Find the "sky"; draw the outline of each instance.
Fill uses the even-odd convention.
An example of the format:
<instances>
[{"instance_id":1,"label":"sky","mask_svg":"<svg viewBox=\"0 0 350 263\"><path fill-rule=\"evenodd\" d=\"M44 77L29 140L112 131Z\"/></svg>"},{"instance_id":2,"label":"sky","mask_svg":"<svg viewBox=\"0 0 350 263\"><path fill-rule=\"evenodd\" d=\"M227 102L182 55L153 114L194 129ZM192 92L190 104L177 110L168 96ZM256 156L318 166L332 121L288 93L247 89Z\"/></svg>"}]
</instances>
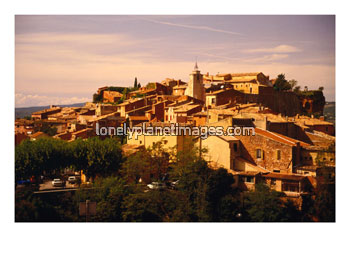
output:
<instances>
[{"instance_id":1,"label":"sky","mask_svg":"<svg viewBox=\"0 0 350 263\"><path fill-rule=\"evenodd\" d=\"M39 106L53 104L67 104L91 101L93 95L100 86L133 86L135 76L143 86L150 82L160 82L168 77L187 81L197 59L199 68L203 74L254 72L262 72L274 79L279 73L284 73L287 79L295 79L301 87L308 86L309 90L323 86L327 101L335 101L335 16L250 16L244 15L174 16L88 16L80 15L46 16L16 15L15 20L15 107Z\"/></svg>"}]
</instances>

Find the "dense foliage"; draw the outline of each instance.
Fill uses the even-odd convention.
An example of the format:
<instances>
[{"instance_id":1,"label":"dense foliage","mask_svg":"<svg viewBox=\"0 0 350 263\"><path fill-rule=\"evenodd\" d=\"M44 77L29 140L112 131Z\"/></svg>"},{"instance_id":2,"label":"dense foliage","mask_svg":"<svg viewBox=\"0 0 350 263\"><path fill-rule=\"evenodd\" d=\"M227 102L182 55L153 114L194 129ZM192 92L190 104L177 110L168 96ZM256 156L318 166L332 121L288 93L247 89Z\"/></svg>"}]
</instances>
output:
<instances>
[{"instance_id":1,"label":"dense foliage","mask_svg":"<svg viewBox=\"0 0 350 263\"><path fill-rule=\"evenodd\" d=\"M287 91L292 89L292 84L286 80L285 75L286 74L279 74L276 80L274 85L274 89L278 91Z\"/></svg>"},{"instance_id":2,"label":"dense foliage","mask_svg":"<svg viewBox=\"0 0 350 263\"><path fill-rule=\"evenodd\" d=\"M117 139L112 139L108 138L104 140L95 137L85 140L79 139L71 143L61 140L48 137L39 139L34 141L26 140L15 148L15 169L16 181L31 178L32 176L37 177L44 175L49 176L59 174L64 168L73 167L78 171L82 170L89 177L93 178L97 175L104 176L108 176L118 171L122 161L121 145Z\"/></svg>"},{"instance_id":3,"label":"dense foliage","mask_svg":"<svg viewBox=\"0 0 350 263\"><path fill-rule=\"evenodd\" d=\"M199 152L192 144L184 145L184 150L177 152L172 149L164 149L164 142L156 143L152 148L137 152L122 159L120 142L114 139L101 140L97 138L85 140L80 140L70 143L59 140L45 138L34 142L26 141L16 148L16 178L25 177L29 175L37 175L53 173L68 166L72 166L78 170L82 169L89 176L94 179L92 187L82 187L74 192L62 192L34 194L32 186L16 188L16 221L41 221L45 222L60 221L85 221L85 217L79 216L79 203L88 200L97 203L96 215L90 217L88 221L99 222L233 222L237 221L258 222L270 222L329 221L334 221L335 215L334 184L327 179L317 190L314 198L310 198L305 201L301 210L293 202L283 199L280 193L271 190L265 185L256 185L256 190L251 192L243 192L234 186L235 182L234 177L225 169L212 169L202 157L205 152ZM175 182L174 186L161 189L150 189L145 185L154 181L161 182L168 186Z\"/></svg>"}]
</instances>

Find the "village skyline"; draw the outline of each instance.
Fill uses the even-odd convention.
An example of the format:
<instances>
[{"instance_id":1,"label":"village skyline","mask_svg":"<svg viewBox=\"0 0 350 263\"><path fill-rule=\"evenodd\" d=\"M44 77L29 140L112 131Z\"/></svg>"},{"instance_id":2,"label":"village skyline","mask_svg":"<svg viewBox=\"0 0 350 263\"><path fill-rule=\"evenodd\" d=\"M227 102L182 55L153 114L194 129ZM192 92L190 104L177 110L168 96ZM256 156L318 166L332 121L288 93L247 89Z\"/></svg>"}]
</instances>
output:
<instances>
[{"instance_id":1,"label":"village skyline","mask_svg":"<svg viewBox=\"0 0 350 263\"><path fill-rule=\"evenodd\" d=\"M307 86L311 89L317 89L322 86L327 101L335 101L335 16L329 16L16 16L16 60L16 86L15 93L16 107L39 106L53 104L67 104L91 101L96 89L103 86L132 86L135 76L143 86L150 82L161 81L167 78L176 78L187 82L196 59L203 74L255 72L263 72L271 78L276 78L278 74L285 73L288 79L296 79L301 87Z\"/></svg>"}]
</instances>

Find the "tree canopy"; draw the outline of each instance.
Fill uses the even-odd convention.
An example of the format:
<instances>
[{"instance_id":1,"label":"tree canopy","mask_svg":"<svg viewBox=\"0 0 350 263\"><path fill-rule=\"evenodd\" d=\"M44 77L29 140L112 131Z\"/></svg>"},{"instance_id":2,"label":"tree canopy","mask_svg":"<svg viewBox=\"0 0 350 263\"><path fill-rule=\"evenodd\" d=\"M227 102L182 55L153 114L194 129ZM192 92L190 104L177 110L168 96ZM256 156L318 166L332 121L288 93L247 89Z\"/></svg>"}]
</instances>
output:
<instances>
[{"instance_id":1,"label":"tree canopy","mask_svg":"<svg viewBox=\"0 0 350 263\"><path fill-rule=\"evenodd\" d=\"M285 77L285 74L279 74L276 80L274 85L274 89L278 91L287 91L292 89L291 83L288 82ZM294 85L294 82L293 83Z\"/></svg>"}]
</instances>

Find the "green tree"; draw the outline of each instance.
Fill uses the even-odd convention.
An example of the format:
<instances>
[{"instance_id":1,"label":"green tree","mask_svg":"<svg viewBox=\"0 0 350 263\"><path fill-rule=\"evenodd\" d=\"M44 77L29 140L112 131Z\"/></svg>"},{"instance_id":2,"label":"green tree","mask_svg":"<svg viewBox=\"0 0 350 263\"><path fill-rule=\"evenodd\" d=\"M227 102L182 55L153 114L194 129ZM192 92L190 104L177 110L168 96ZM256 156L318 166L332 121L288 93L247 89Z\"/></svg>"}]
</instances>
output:
<instances>
[{"instance_id":1,"label":"green tree","mask_svg":"<svg viewBox=\"0 0 350 263\"><path fill-rule=\"evenodd\" d=\"M94 93L93 96L93 103L99 103L103 102L103 92L100 94Z\"/></svg>"},{"instance_id":2,"label":"green tree","mask_svg":"<svg viewBox=\"0 0 350 263\"><path fill-rule=\"evenodd\" d=\"M328 174L326 168L322 174L318 176L318 182L316 190L316 195L314 203L314 214L318 221L325 222L335 222L335 178Z\"/></svg>"},{"instance_id":3,"label":"green tree","mask_svg":"<svg viewBox=\"0 0 350 263\"><path fill-rule=\"evenodd\" d=\"M226 169L221 168L216 170L209 168L207 163L202 157L206 151L201 151L195 147L192 141L185 142L184 150L178 152L173 160L170 172L171 178L179 180L177 188L179 192L183 194L187 204L183 206L187 208L186 216L193 221L235 221L239 202L237 202L238 191L233 189L234 177L228 173Z\"/></svg>"},{"instance_id":4,"label":"green tree","mask_svg":"<svg viewBox=\"0 0 350 263\"><path fill-rule=\"evenodd\" d=\"M138 88L138 84L137 77L135 77L134 84L134 89L137 89Z\"/></svg>"},{"instance_id":5,"label":"green tree","mask_svg":"<svg viewBox=\"0 0 350 263\"><path fill-rule=\"evenodd\" d=\"M291 89L292 89L297 86L298 81L294 79L289 80L288 82L290 85Z\"/></svg>"},{"instance_id":6,"label":"green tree","mask_svg":"<svg viewBox=\"0 0 350 263\"><path fill-rule=\"evenodd\" d=\"M176 205L176 201L168 191L163 191L153 190L148 192L140 191L134 194L129 195L125 200L124 205L123 219L126 221L137 222L153 222L170 221L171 211L175 210Z\"/></svg>"},{"instance_id":7,"label":"green tree","mask_svg":"<svg viewBox=\"0 0 350 263\"><path fill-rule=\"evenodd\" d=\"M32 176L38 177L45 174L49 176L57 173L64 168L69 167L71 160L71 153L67 142L52 138L49 137L45 138L41 138L35 141L26 140L15 148L15 170L16 180L24 179L28 179Z\"/></svg>"},{"instance_id":8,"label":"green tree","mask_svg":"<svg viewBox=\"0 0 350 263\"><path fill-rule=\"evenodd\" d=\"M77 205L81 202L85 202L87 200L97 203L96 211L96 215L89 220L95 221L102 222L119 222L123 221L122 214L122 204L125 197L132 193L132 188L127 185L126 181L122 178L118 176L110 176L105 178L97 178L93 185L94 189L79 189L76 193L75 198Z\"/></svg>"},{"instance_id":9,"label":"green tree","mask_svg":"<svg viewBox=\"0 0 350 263\"><path fill-rule=\"evenodd\" d=\"M295 93L300 93L300 91L301 87L299 86L295 86L293 90Z\"/></svg>"},{"instance_id":10,"label":"green tree","mask_svg":"<svg viewBox=\"0 0 350 263\"><path fill-rule=\"evenodd\" d=\"M129 182L138 183L140 180L144 182L150 182L151 174L151 163L152 161L151 156L149 151L144 150L140 150L126 158L126 159L122 166L122 174L126 177Z\"/></svg>"},{"instance_id":11,"label":"green tree","mask_svg":"<svg viewBox=\"0 0 350 263\"><path fill-rule=\"evenodd\" d=\"M121 166L122 161L122 157L121 146L119 140L115 138L107 138L103 140L97 137L91 137L90 139L84 140L79 139L71 143L73 156L73 163L77 170L83 170L87 177L93 179L98 175L104 177L117 173Z\"/></svg>"},{"instance_id":12,"label":"green tree","mask_svg":"<svg viewBox=\"0 0 350 263\"><path fill-rule=\"evenodd\" d=\"M45 125L47 126L44 126L41 130L41 131L50 136L53 136L57 134L57 127L51 126Z\"/></svg>"},{"instance_id":13,"label":"green tree","mask_svg":"<svg viewBox=\"0 0 350 263\"><path fill-rule=\"evenodd\" d=\"M286 74L279 74L274 85L274 89L278 91L287 91L292 89L291 84L286 80L285 75Z\"/></svg>"},{"instance_id":14,"label":"green tree","mask_svg":"<svg viewBox=\"0 0 350 263\"><path fill-rule=\"evenodd\" d=\"M256 184L255 191L252 191L245 195L244 205L249 221L258 222L277 222L283 220L283 205L279 193L273 190L270 190L268 186L264 184Z\"/></svg>"}]
</instances>

